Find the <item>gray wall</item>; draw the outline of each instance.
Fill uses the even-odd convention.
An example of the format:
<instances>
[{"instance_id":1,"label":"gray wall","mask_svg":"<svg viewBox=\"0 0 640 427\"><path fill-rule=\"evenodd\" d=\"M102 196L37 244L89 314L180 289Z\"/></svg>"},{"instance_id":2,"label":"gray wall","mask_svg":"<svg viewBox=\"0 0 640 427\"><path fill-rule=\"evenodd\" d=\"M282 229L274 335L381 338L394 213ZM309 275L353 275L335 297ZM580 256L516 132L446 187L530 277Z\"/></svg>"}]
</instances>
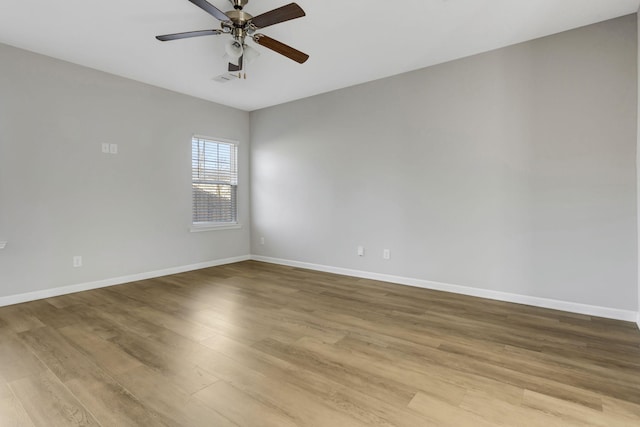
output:
<instances>
[{"instance_id":1,"label":"gray wall","mask_svg":"<svg viewBox=\"0 0 640 427\"><path fill-rule=\"evenodd\" d=\"M629 16L449 63L251 113L252 254L448 283L634 311L638 305L636 229L636 185L637 57L636 15ZM366 246L366 257L356 257L356 245ZM391 249L391 260L382 260L383 248Z\"/></svg>"},{"instance_id":2,"label":"gray wall","mask_svg":"<svg viewBox=\"0 0 640 427\"><path fill-rule=\"evenodd\" d=\"M160 89L6 46L0 44L0 240L9 240L6 249L0 251L0 296L5 296L244 255L249 254L249 194L248 190L249 118L248 113ZM194 133L240 141L239 219L246 225L243 229L200 233L189 233L191 206L190 179L190 138ZM119 144L119 155L101 154L102 142ZM83 255L84 267L72 268L73 255Z\"/></svg>"}]
</instances>

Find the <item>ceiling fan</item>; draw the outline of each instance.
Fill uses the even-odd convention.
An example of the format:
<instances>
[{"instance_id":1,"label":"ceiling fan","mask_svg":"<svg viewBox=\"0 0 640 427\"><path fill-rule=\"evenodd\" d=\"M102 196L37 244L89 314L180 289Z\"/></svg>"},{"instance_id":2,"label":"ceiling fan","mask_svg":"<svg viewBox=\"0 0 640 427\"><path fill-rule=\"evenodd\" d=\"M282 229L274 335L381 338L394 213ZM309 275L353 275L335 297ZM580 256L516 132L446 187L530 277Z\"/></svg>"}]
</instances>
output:
<instances>
[{"instance_id":1,"label":"ceiling fan","mask_svg":"<svg viewBox=\"0 0 640 427\"><path fill-rule=\"evenodd\" d=\"M234 10L223 12L205 0L188 0L217 19L221 22L221 29L212 29L171 34L156 36L156 39L164 42L179 39L211 35L230 34L232 38L225 47L226 53L229 59L229 72L241 71L246 56L247 62L260 54L245 43L248 36L256 43L274 51L301 64L307 61L308 55L272 38L260 33L256 33L257 30L276 24L305 16L305 13L299 5L291 3L254 17L242 10L249 0L228 0L233 6Z\"/></svg>"}]
</instances>

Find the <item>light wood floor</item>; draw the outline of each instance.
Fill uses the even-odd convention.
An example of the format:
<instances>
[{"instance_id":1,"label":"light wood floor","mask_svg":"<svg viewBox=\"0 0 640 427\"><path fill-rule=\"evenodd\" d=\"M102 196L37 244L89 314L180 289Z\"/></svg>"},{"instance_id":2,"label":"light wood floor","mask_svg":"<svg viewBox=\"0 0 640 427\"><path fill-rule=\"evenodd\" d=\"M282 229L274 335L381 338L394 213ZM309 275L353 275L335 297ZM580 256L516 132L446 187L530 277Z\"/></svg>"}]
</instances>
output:
<instances>
[{"instance_id":1,"label":"light wood floor","mask_svg":"<svg viewBox=\"0 0 640 427\"><path fill-rule=\"evenodd\" d=\"M0 308L0 426L227 426L529 426L640 426L640 333L633 324L254 262L236 264Z\"/></svg>"}]
</instances>

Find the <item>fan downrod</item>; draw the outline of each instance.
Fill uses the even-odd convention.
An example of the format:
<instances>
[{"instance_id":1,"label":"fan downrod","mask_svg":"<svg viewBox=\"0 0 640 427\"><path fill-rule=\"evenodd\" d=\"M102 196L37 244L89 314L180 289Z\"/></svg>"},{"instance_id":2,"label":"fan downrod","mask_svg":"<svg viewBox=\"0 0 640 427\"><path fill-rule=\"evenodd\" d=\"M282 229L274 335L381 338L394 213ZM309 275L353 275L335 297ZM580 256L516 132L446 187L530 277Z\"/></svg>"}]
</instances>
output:
<instances>
[{"instance_id":1,"label":"fan downrod","mask_svg":"<svg viewBox=\"0 0 640 427\"><path fill-rule=\"evenodd\" d=\"M234 9L238 10L242 10L244 6L248 3L249 0L229 0L232 5L233 5Z\"/></svg>"}]
</instances>

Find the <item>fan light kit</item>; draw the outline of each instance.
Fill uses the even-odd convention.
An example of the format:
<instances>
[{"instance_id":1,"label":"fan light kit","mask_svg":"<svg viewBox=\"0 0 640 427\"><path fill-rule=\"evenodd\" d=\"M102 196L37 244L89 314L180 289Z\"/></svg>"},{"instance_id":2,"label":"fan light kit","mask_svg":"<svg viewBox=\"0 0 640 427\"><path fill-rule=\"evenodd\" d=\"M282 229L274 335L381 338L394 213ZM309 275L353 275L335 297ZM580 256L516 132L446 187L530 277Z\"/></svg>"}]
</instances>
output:
<instances>
[{"instance_id":1,"label":"fan light kit","mask_svg":"<svg viewBox=\"0 0 640 427\"><path fill-rule=\"evenodd\" d=\"M229 0L234 9L227 12L223 12L205 0L187 0L221 21L221 29L215 29L194 31L156 36L161 42L187 38L212 35L228 34L233 37L225 45L226 56L229 61L228 72L236 73L239 79L246 64L257 58L260 54L257 50L246 44L247 38L251 38L256 44L263 46L301 64L307 61L310 56L285 44L256 31L263 28L283 22L305 16L305 13L299 5L292 3L254 17L242 10L249 0ZM244 76L246 80L246 71Z\"/></svg>"}]
</instances>

